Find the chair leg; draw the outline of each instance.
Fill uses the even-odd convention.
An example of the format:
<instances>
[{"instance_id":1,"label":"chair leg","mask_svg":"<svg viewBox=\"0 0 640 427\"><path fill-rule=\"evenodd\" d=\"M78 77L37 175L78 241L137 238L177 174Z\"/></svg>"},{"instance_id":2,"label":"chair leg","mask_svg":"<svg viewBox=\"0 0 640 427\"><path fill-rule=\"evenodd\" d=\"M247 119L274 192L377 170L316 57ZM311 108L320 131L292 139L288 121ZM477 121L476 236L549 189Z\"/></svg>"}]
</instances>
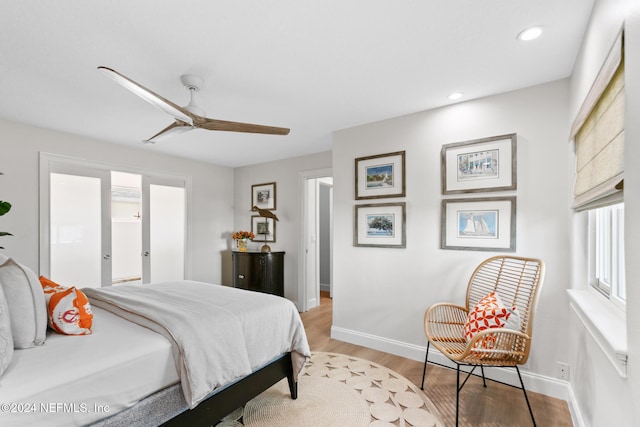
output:
<instances>
[{"instance_id":1,"label":"chair leg","mask_svg":"<svg viewBox=\"0 0 640 427\"><path fill-rule=\"evenodd\" d=\"M426 369L429 352L430 343L428 340L427 347L424 364L423 371L423 375L421 385L421 390L424 390L424 384L426 373Z\"/></svg>"},{"instance_id":2,"label":"chair leg","mask_svg":"<svg viewBox=\"0 0 640 427\"><path fill-rule=\"evenodd\" d=\"M456 427L458 427L459 419L459 403L460 383L460 365L456 363L457 370L457 374L456 393Z\"/></svg>"},{"instance_id":3,"label":"chair leg","mask_svg":"<svg viewBox=\"0 0 640 427\"><path fill-rule=\"evenodd\" d=\"M522 378L519 369L517 365L515 367L519 378L524 395L530 414L533 424L534 427L536 427L536 424L533 412L528 398Z\"/></svg>"},{"instance_id":4,"label":"chair leg","mask_svg":"<svg viewBox=\"0 0 640 427\"><path fill-rule=\"evenodd\" d=\"M487 388L484 372L483 365L480 365L482 377L483 383L483 387Z\"/></svg>"}]
</instances>

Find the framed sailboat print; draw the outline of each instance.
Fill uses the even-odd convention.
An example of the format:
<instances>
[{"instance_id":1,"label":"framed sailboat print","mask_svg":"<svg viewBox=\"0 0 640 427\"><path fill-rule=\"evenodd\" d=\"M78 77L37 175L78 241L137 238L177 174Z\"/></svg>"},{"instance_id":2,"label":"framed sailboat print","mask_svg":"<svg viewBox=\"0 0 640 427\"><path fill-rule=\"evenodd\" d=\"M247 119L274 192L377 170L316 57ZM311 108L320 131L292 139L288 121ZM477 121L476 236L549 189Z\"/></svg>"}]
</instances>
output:
<instances>
[{"instance_id":1,"label":"framed sailboat print","mask_svg":"<svg viewBox=\"0 0 640 427\"><path fill-rule=\"evenodd\" d=\"M455 199L442 199L441 216L441 249L491 251L514 252L516 248L516 197L495 197L491 198Z\"/></svg>"}]
</instances>

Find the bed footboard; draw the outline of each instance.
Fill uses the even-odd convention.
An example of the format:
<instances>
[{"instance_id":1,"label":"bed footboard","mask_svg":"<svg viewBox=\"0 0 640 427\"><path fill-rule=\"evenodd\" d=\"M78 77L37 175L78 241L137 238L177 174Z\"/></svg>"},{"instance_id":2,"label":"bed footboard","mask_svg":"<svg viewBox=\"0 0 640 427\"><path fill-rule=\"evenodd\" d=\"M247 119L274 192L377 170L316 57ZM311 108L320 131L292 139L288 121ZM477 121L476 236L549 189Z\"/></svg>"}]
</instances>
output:
<instances>
[{"instance_id":1,"label":"bed footboard","mask_svg":"<svg viewBox=\"0 0 640 427\"><path fill-rule=\"evenodd\" d=\"M294 379L291 353L286 353L271 363L218 392L199 404L194 409L188 410L161 425L168 427L190 425L188 426L210 426L238 408L246 404L251 399L286 377L288 381L292 399L297 399L297 384Z\"/></svg>"}]
</instances>

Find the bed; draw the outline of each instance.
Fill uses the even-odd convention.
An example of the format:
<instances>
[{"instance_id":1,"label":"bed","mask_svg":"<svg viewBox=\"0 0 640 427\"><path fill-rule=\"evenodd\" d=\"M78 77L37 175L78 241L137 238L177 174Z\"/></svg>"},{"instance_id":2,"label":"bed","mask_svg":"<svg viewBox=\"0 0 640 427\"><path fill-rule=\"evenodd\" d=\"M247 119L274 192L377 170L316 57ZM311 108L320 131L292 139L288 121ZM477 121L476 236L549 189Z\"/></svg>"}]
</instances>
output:
<instances>
[{"instance_id":1,"label":"bed","mask_svg":"<svg viewBox=\"0 0 640 427\"><path fill-rule=\"evenodd\" d=\"M28 424L54 426L85 425L108 426L150 425L214 425L220 419L283 378L288 378L292 399L297 397L296 378L310 354L303 326L294 305L286 299L272 295L192 281L181 281L147 285L129 285L95 289L83 289L92 305L93 320L92 334L83 336L61 335L49 330L44 345L15 351L9 367L0 378L0 422L3 426ZM139 304L140 293L150 289L169 295L167 305L177 306L180 313L189 304L188 316L198 319L195 350L182 348L182 328L171 330L149 323L148 307L131 309ZM205 357L205 372L183 361L195 352L195 358ZM172 295L176 289L189 294L183 302ZM245 359L241 367L227 367L237 359ZM223 353L211 356L214 347ZM197 295L201 301L190 301ZM246 353L241 350L240 345L246 346Z\"/></svg>"}]
</instances>

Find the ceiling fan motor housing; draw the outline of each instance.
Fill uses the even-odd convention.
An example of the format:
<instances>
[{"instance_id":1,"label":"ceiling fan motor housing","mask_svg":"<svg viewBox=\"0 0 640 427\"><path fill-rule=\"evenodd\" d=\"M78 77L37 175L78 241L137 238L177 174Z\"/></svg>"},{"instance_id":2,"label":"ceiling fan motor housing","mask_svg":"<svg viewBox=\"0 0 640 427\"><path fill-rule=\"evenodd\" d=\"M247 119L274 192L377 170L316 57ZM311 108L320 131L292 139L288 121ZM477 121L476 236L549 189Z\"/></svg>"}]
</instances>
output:
<instances>
[{"instance_id":1,"label":"ceiling fan motor housing","mask_svg":"<svg viewBox=\"0 0 640 427\"><path fill-rule=\"evenodd\" d=\"M189 74L185 74L180 77L181 82L187 89L196 91L200 89L204 84L204 80L200 76Z\"/></svg>"}]
</instances>

